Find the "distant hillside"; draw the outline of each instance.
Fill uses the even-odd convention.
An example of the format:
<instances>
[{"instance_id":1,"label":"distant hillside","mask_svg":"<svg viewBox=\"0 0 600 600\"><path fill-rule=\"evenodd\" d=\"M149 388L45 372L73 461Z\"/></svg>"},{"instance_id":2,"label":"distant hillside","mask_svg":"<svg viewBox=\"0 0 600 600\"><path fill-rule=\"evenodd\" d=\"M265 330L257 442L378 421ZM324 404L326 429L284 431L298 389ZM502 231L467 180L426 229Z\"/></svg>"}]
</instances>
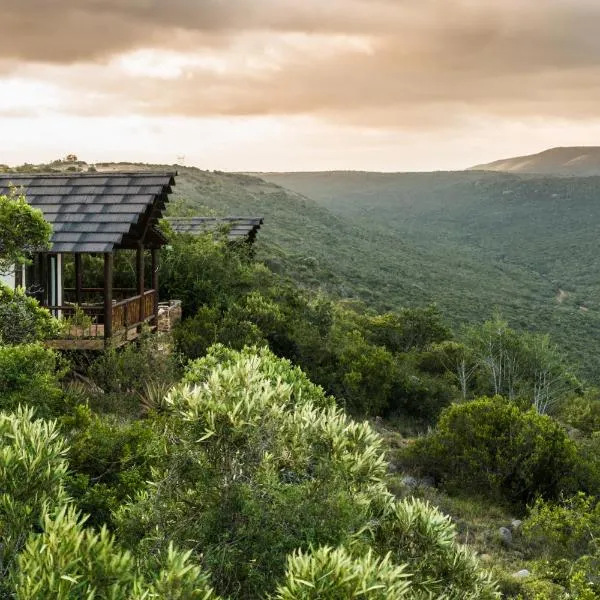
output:
<instances>
[{"instance_id":1,"label":"distant hillside","mask_svg":"<svg viewBox=\"0 0 600 600\"><path fill-rule=\"evenodd\" d=\"M345 172L311 173L270 173L260 175L265 179L311 198L340 218L368 232L397 264L387 276L385 290L380 286L371 293L382 303L395 304L436 301L455 324L486 318L496 306L514 325L549 333L568 350L572 358L585 366L588 375L598 378L600 363L594 350L600 342L600 247L600 177L553 177L497 173L486 171L402 174ZM395 258L396 246L404 248L404 257Z\"/></svg>"},{"instance_id":2,"label":"distant hillside","mask_svg":"<svg viewBox=\"0 0 600 600\"><path fill-rule=\"evenodd\" d=\"M514 157L472 167L470 170L481 170L517 173L525 173L566 176L587 176L600 175L600 147L560 147L547 150L540 153L526 156Z\"/></svg>"}]
</instances>

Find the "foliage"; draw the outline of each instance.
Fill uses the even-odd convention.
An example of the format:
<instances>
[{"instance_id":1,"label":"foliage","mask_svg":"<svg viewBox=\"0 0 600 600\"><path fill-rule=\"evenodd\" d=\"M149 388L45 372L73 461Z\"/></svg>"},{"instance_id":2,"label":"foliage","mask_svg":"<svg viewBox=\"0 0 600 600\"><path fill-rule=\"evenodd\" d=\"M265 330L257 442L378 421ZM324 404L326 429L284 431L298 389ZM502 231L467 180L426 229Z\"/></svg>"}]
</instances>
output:
<instances>
[{"instance_id":1,"label":"foliage","mask_svg":"<svg viewBox=\"0 0 600 600\"><path fill-rule=\"evenodd\" d=\"M274 386L281 382L290 387L290 400L293 406L298 406L310 403L316 407L323 408L333 407L335 403L334 399L326 396L322 388L312 383L303 371L288 360L283 358L279 358L272 352L266 348L255 348L247 347L240 351L234 350L218 344L211 347L204 358L190 362L187 367L182 381L189 384L198 385L207 382L209 377L216 368L225 368L234 366L242 361L253 360L253 365L257 372Z\"/></svg>"},{"instance_id":2,"label":"foliage","mask_svg":"<svg viewBox=\"0 0 600 600\"><path fill-rule=\"evenodd\" d=\"M402 501L395 500L390 497L383 497L383 502L375 513L378 517L376 526L372 528L373 544L380 555L388 553L396 564L406 564L407 571L412 574L411 588L416 597L423 598L433 597L448 600L478 600L493 599L498 597L497 589L489 573L481 570L477 560L470 550L456 543L456 530L449 517L444 515L426 502L413 498Z\"/></svg>"},{"instance_id":3,"label":"foliage","mask_svg":"<svg viewBox=\"0 0 600 600\"><path fill-rule=\"evenodd\" d=\"M215 243L212 235L201 236L181 235L172 236L169 249L162 253L161 264L161 284L160 297L181 299L185 314L193 315L201 306L208 305L221 308L229 303L233 289L241 293L247 290L251 272L244 268L244 256L237 247L232 247L225 242Z\"/></svg>"},{"instance_id":4,"label":"foliage","mask_svg":"<svg viewBox=\"0 0 600 600\"><path fill-rule=\"evenodd\" d=\"M580 384L569 369L557 347L551 343L548 336L515 331L497 313L492 319L480 325L469 328L466 333L466 345L470 348L470 359L488 379L488 388L482 392L494 395L502 395L511 400L523 398L530 402L540 414L546 414L568 396L579 390ZM473 369L471 361L466 368Z\"/></svg>"},{"instance_id":5,"label":"foliage","mask_svg":"<svg viewBox=\"0 0 600 600\"><path fill-rule=\"evenodd\" d=\"M75 305L73 314L68 317L64 317L61 321L61 330L66 337L84 338L90 336L90 330L94 320L88 315L86 315L83 309L79 305Z\"/></svg>"},{"instance_id":6,"label":"foliage","mask_svg":"<svg viewBox=\"0 0 600 600\"><path fill-rule=\"evenodd\" d=\"M42 212L29 206L24 196L19 194L14 188L9 195L0 195L0 274L12 273L15 268L28 263L28 254L33 251L40 251L50 247L49 241L52 230L50 224L45 221Z\"/></svg>"},{"instance_id":7,"label":"foliage","mask_svg":"<svg viewBox=\"0 0 600 600\"><path fill-rule=\"evenodd\" d=\"M76 503L79 509L90 515L89 521L93 526L112 525L112 512L117 510L121 504L147 487L147 481L151 479L152 471L165 453L164 442L156 431L151 421L135 421L127 423L121 423L109 415L105 416L94 415L86 408L80 406L78 419L70 426L68 458L71 472L66 483L67 490Z\"/></svg>"},{"instance_id":8,"label":"foliage","mask_svg":"<svg viewBox=\"0 0 600 600\"><path fill-rule=\"evenodd\" d=\"M283 571L286 555L297 548L307 548L309 544L337 544L359 528L365 519L364 493L385 474L385 467L376 434L367 425L352 422L298 371L293 369L283 378L277 376L287 364L264 350L260 356L239 354L235 362L217 366L207 375L202 364L191 365L201 384L176 386L169 394L168 401L180 423L170 435L177 435L170 463L147 492L119 513L120 530L132 546L152 552L151 548L163 547L170 538L180 544L203 549L202 562L212 574L215 587L222 592L254 597L272 588ZM229 352L221 347L214 352Z\"/></svg>"},{"instance_id":9,"label":"foliage","mask_svg":"<svg viewBox=\"0 0 600 600\"><path fill-rule=\"evenodd\" d=\"M527 519L524 523L524 533L532 542L537 543L545 558L575 560L584 555L596 554L600 559L600 504L597 498L580 493L575 496L563 499L560 503L553 503L538 499L531 508Z\"/></svg>"},{"instance_id":10,"label":"foliage","mask_svg":"<svg viewBox=\"0 0 600 600\"><path fill-rule=\"evenodd\" d=\"M43 533L31 535L24 550L19 557L19 567L13 579L17 600L30 600L83 598L89 600L96 598L128 598L132 600L140 600L148 598L179 600L218 600L208 584L207 578L197 566L189 564L189 555L176 552L171 545L168 549L165 567L149 579L145 579L132 555L119 549L107 529L103 528L99 533L84 528L84 521L71 506L65 505L52 516L45 514L43 520Z\"/></svg>"},{"instance_id":11,"label":"foliage","mask_svg":"<svg viewBox=\"0 0 600 600\"><path fill-rule=\"evenodd\" d=\"M436 428L427 436L417 440L407 453L414 464L433 476L447 489L459 492L464 489L467 481L469 493L482 495L498 500L502 499L523 505L539 495L548 499L556 498L564 491L572 490L576 484L573 477L578 459L576 447L557 423L549 417L537 414L533 409L523 412L514 404L501 398L480 398L464 404L450 406L442 412Z\"/></svg>"},{"instance_id":12,"label":"foliage","mask_svg":"<svg viewBox=\"0 0 600 600\"><path fill-rule=\"evenodd\" d=\"M404 309L396 314L377 315L357 307L351 307L303 292L258 264L238 255L222 243L213 243L207 248L204 238L181 238L175 235L169 259L179 266L176 273L166 272L162 278L165 288L176 290L181 277L187 282L194 276L195 260L201 261L203 270L202 290L197 293L210 305L201 306L175 329L174 336L177 349L189 358L202 357L213 343L220 343L239 350L245 346L266 345L276 354L292 360L354 415L383 415L399 413L430 421L451 401L455 393L443 371L428 374L420 368L420 354L432 343L451 335L434 305L423 309ZM217 280L227 260L231 262L228 277ZM185 254L189 249L192 259L188 261Z\"/></svg>"},{"instance_id":13,"label":"foliage","mask_svg":"<svg viewBox=\"0 0 600 600\"><path fill-rule=\"evenodd\" d=\"M600 390L594 389L587 389L584 395L570 397L561 407L557 415L560 420L581 432L585 435L590 435L595 432L600 431Z\"/></svg>"},{"instance_id":14,"label":"foliage","mask_svg":"<svg viewBox=\"0 0 600 600\"><path fill-rule=\"evenodd\" d=\"M389 555L381 559L377 557L370 551L365 555L357 558L352 556L343 548L332 549L326 546L307 553L299 551L288 558L285 582L279 586L275 598L279 600L344 600L348 599L381 600L393 600L412 597L409 593L410 582L403 568L392 564Z\"/></svg>"},{"instance_id":15,"label":"foliage","mask_svg":"<svg viewBox=\"0 0 600 600\"><path fill-rule=\"evenodd\" d=\"M59 384L61 378L64 374L65 366L56 353L38 343L11 346L0 346L0 410L13 410L20 404L28 404L35 407L40 416L57 416L62 409L63 393Z\"/></svg>"},{"instance_id":16,"label":"foliage","mask_svg":"<svg viewBox=\"0 0 600 600\"><path fill-rule=\"evenodd\" d=\"M0 344L14 344L29 343L53 337L58 332L58 323L46 309L41 308L35 299L25 295L22 289L12 290L0 283Z\"/></svg>"},{"instance_id":17,"label":"foliage","mask_svg":"<svg viewBox=\"0 0 600 600\"><path fill-rule=\"evenodd\" d=\"M180 374L180 365L176 356L169 347L169 340L159 335L154 335L145 330L134 344L129 344L119 349L108 349L88 367L88 374L96 384L108 394L113 394L138 401L139 395L143 396L149 383L157 382L167 385L173 384Z\"/></svg>"},{"instance_id":18,"label":"foliage","mask_svg":"<svg viewBox=\"0 0 600 600\"><path fill-rule=\"evenodd\" d=\"M7 581L8 572L13 568L16 555L24 545L30 530L37 524L45 508L56 507L65 501L63 483L67 470L67 464L64 458L65 450L65 441L60 435L55 422L48 422L34 419L34 409L20 407L14 414L0 413L0 510L0 596Z\"/></svg>"}]
</instances>

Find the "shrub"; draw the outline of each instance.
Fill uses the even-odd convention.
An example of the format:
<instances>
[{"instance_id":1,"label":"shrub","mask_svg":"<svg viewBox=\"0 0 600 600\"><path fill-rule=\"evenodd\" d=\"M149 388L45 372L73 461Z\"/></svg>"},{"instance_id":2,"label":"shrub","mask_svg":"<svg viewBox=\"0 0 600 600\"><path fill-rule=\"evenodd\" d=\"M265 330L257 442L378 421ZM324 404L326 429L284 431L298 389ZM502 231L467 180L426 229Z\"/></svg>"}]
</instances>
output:
<instances>
[{"instance_id":1,"label":"shrub","mask_svg":"<svg viewBox=\"0 0 600 600\"><path fill-rule=\"evenodd\" d=\"M240 351L229 348L221 344L216 344L210 348L208 353L204 358L188 363L182 382L197 385L207 382L208 378L215 369L231 367L243 361L252 360L257 373L274 385L279 381L290 386L290 397L293 405L307 404L309 403L322 408L335 406L335 400L331 397L327 396L321 387L312 383L305 373L298 367L293 365L289 360L275 356L273 352L266 348L247 347Z\"/></svg>"},{"instance_id":2,"label":"shrub","mask_svg":"<svg viewBox=\"0 0 600 600\"><path fill-rule=\"evenodd\" d=\"M258 356L217 347L208 358L193 363L186 378L199 384L174 387L168 398L177 424L170 429L172 455L167 468L156 476L153 486L118 514L119 531L130 547L151 554L171 541L199 550L219 592L255 598L273 590L284 569L286 556L297 548L306 549L312 544L338 546L366 523L368 506L365 495L386 473L379 438L366 423L355 423L336 408L318 387L311 384L301 372L263 349ZM224 354L225 364L209 367L218 352Z\"/></svg>"},{"instance_id":3,"label":"shrub","mask_svg":"<svg viewBox=\"0 0 600 600\"><path fill-rule=\"evenodd\" d=\"M90 366L88 372L93 381L107 393L122 396L125 401L139 402L139 396L144 394L146 384L150 382L158 382L170 385L174 383L180 375L180 365L176 356L168 349L170 338L152 334L145 330L135 344L128 344L124 348L108 350Z\"/></svg>"},{"instance_id":4,"label":"shrub","mask_svg":"<svg viewBox=\"0 0 600 600\"><path fill-rule=\"evenodd\" d=\"M600 399L598 390L588 390L585 395L572 397L566 402L565 402L557 416L561 421L575 428L586 435L590 435L595 432L600 430Z\"/></svg>"},{"instance_id":5,"label":"shrub","mask_svg":"<svg viewBox=\"0 0 600 600\"><path fill-rule=\"evenodd\" d=\"M33 419L34 411L30 408L18 408L14 414L0 413L0 539L0 597L9 571L14 565L14 560L24 543L30 531L38 522L45 508L58 506L65 500L63 485L67 470L67 465L64 459L65 447L64 441L60 436L55 422L49 422Z\"/></svg>"},{"instance_id":6,"label":"shrub","mask_svg":"<svg viewBox=\"0 0 600 600\"><path fill-rule=\"evenodd\" d=\"M361 557L353 557L343 548L333 549L325 547L306 553L299 551L288 557L285 582L277 588L276 600L393 600L412 597L409 593L410 581L403 567L396 566L391 563L389 555L380 559L369 552Z\"/></svg>"},{"instance_id":7,"label":"shrub","mask_svg":"<svg viewBox=\"0 0 600 600\"><path fill-rule=\"evenodd\" d=\"M14 291L0 283L0 344L15 344L30 343L52 337L58 333L58 321L45 309L40 307L36 300L28 296L20 289Z\"/></svg>"},{"instance_id":8,"label":"shrub","mask_svg":"<svg viewBox=\"0 0 600 600\"><path fill-rule=\"evenodd\" d=\"M537 546L546 558L575 560L583 555L596 554L600 557L600 503L596 497L588 496L583 492L557 503L553 503L538 499L529 511L528 517L523 524L524 533L529 540Z\"/></svg>"},{"instance_id":9,"label":"shrub","mask_svg":"<svg viewBox=\"0 0 600 600\"><path fill-rule=\"evenodd\" d=\"M171 545L164 558L163 569L158 568L150 577L146 577L131 554L119 548L105 527L98 533L84 527L85 522L71 506L65 505L54 515L45 514L43 520L43 533L31 535L25 548L18 559L18 570L12 578L17 600L43 600L50 598L65 600L72 598L127 598L133 600L153 599L188 600L219 600L208 584L207 577L198 567L189 564L189 555L176 552Z\"/></svg>"},{"instance_id":10,"label":"shrub","mask_svg":"<svg viewBox=\"0 0 600 600\"><path fill-rule=\"evenodd\" d=\"M61 403L63 396L59 383L60 379L64 373L64 368L56 353L38 343L11 346L0 346L0 410L13 410L20 404L28 404L35 407L39 416L57 416L62 407Z\"/></svg>"},{"instance_id":11,"label":"shrub","mask_svg":"<svg viewBox=\"0 0 600 600\"><path fill-rule=\"evenodd\" d=\"M571 489L575 484L573 477L578 463L577 448L557 423L549 417L538 414L532 409L524 413L514 404L499 397L483 398L463 404L450 406L444 410L434 431L414 444L407 453L409 462L432 475L450 492L468 492L523 505L540 495L545 498L557 498L561 492Z\"/></svg>"},{"instance_id":12,"label":"shrub","mask_svg":"<svg viewBox=\"0 0 600 600\"><path fill-rule=\"evenodd\" d=\"M412 574L411 588L415 595L410 597L441 598L449 600L489 600L498 598L498 590L489 573L481 569L477 560L471 550L457 544L455 527L449 518L427 503L415 498L398 501L389 496L383 496L374 503L374 519L371 526L372 545L381 556L388 553L395 564L405 564L408 572Z\"/></svg>"},{"instance_id":13,"label":"shrub","mask_svg":"<svg viewBox=\"0 0 600 600\"><path fill-rule=\"evenodd\" d=\"M163 440L154 429L152 421L145 420L121 423L109 416L96 416L87 411L70 431L68 457L71 473L67 481L67 490L82 511L89 514L91 525L111 525L111 513L129 498L133 498L138 492L146 488L147 481L151 479L151 469L157 465L165 453Z\"/></svg>"}]
</instances>

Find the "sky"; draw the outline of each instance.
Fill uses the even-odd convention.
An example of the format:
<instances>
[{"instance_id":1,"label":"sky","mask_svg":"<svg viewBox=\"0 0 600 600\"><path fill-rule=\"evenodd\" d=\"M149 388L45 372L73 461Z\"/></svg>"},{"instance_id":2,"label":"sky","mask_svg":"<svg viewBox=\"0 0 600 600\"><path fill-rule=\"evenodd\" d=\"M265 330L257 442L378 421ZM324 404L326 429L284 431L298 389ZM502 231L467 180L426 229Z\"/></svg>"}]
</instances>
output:
<instances>
[{"instance_id":1,"label":"sky","mask_svg":"<svg viewBox=\"0 0 600 600\"><path fill-rule=\"evenodd\" d=\"M73 153L86 162L127 161L193 165L205 169L260 171L350 169L354 170L409 171L458 169L501 158L537 152L553 146L600 146L600 0L0 0L0 128L2 139L0 164L44 163Z\"/></svg>"}]
</instances>

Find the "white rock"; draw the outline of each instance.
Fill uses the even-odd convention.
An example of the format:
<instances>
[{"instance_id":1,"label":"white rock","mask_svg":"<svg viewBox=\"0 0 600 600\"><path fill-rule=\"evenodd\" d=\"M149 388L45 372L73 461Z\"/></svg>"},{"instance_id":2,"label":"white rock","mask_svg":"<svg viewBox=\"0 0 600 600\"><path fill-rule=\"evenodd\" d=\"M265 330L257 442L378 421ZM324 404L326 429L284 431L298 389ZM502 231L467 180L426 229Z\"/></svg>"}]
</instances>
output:
<instances>
[{"instance_id":1,"label":"white rock","mask_svg":"<svg viewBox=\"0 0 600 600\"><path fill-rule=\"evenodd\" d=\"M513 577L520 579L526 578L530 576L530 571L526 569L522 569L515 573L513 573Z\"/></svg>"}]
</instances>

